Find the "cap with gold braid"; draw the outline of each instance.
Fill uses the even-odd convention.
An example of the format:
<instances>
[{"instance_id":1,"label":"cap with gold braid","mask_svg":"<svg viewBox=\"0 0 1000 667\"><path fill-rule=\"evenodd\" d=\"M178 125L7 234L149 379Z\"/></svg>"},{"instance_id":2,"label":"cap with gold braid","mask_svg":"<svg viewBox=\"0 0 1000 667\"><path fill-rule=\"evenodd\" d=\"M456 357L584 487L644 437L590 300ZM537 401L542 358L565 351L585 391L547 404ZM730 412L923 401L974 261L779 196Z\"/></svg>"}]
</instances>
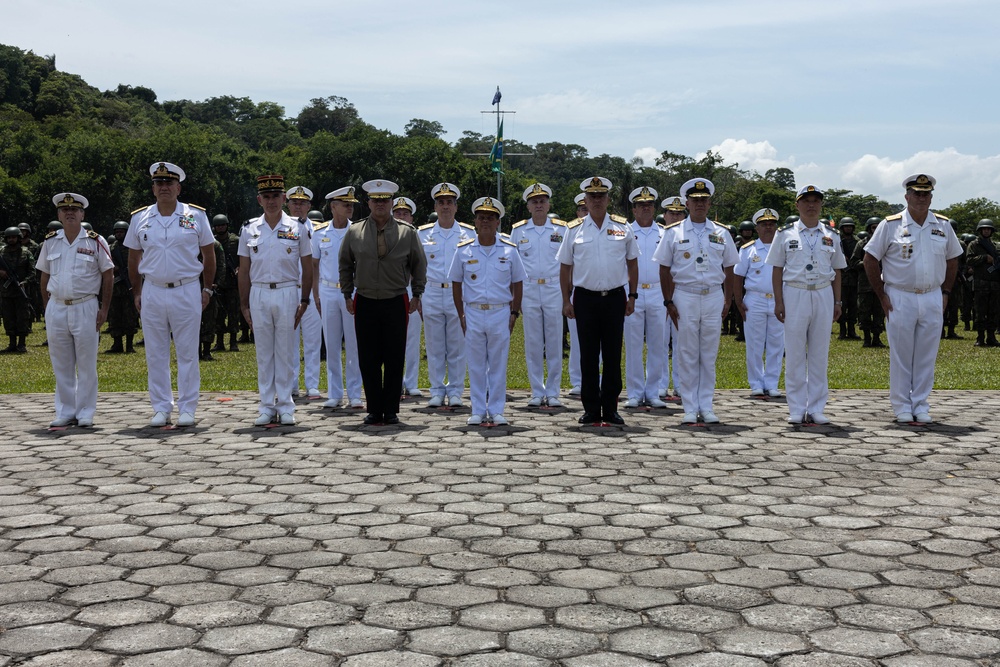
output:
<instances>
[{"instance_id":1,"label":"cap with gold braid","mask_svg":"<svg viewBox=\"0 0 1000 667\"><path fill-rule=\"evenodd\" d=\"M769 221L778 222L779 218L777 211L770 208L762 208L755 213L752 217L752 221L755 225L756 223Z\"/></svg>"},{"instance_id":2,"label":"cap with gold braid","mask_svg":"<svg viewBox=\"0 0 1000 667\"><path fill-rule=\"evenodd\" d=\"M904 179L903 184L904 188L922 192L928 192L933 191L937 181L934 177L924 174L915 174Z\"/></svg>"},{"instance_id":3,"label":"cap with gold braid","mask_svg":"<svg viewBox=\"0 0 1000 667\"><path fill-rule=\"evenodd\" d=\"M574 203L578 206L584 205L585 195L584 193L580 193L574 197Z\"/></svg>"},{"instance_id":4,"label":"cap with gold braid","mask_svg":"<svg viewBox=\"0 0 1000 667\"><path fill-rule=\"evenodd\" d=\"M355 195L355 188L352 186L346 186L328 193L325 197L325 199L333 201L341 201L351 203L359 203L359 201Z\"/></svg>"},{"instance_id":5,"label":"cap with gold braid","mask_svg":"<svg viewBox=\"0 0 1000 667\"><path fill-rule=\"evenodd\" d=\"M687 198L710 197L714 195L715 187L710 180L702 178L695 178L687 180L681 187L679 193L682 198Z\"/></svg>"},{"instance_id":6,"label":"cap with gold braid","mask_svg":"<svg viewBox=\"0 0 1000 667\"><path fill-rule=\"evenodd\" d=\"M473 213L486 212L492 212L497 214L502 218L505 213L504 207L500 201L487 196L488 197L481 197L474 202L472 206Z\"/></svg>"},{"instance_id":7,"label":"cap with gold braid","mask_svg":"<svg viewBox=\"0 0 1000 667\"><path fill-rule=\"evenodd\" d=\"M185 180L186 176L183 170L176 165L168 162L158 162L150 165L149 172L153 181L165 181L174 180L181 182Z\"/></svg>"},{"instance_id":8,"label":"cap with gold braid","mask_svg":"<svg viewBox=\"0 0 1000 667\"><path fill-rule=\"evenodd\" d=\"M541 196L545 196L552 197L552 191L550 187L541 183L535 183L526 189L525 189L522 196L525 202L534 197Z\"/></svg>"},{"instance_id":9,"label":"cap with gold braid","mask_svg":"<svg viewBox=\"0 0 1000 667\"><path fill-rule=\"evenodd\" d=\"M661 206L668 211L684 212L686 209L683 199L680 197L676 196L674 197L668 197L661 202Z\"/></svg>"},{"instance_id":10,"label":"cap with gold braid","mask_svg":"<svg viewBox=\"0 0 1000 667\"><path fill-rule=\"evenodd\" d=\"M277 174L261 175L257 179L257 190L258 194L277 191L283 193L285 189L284 184L284 179L283 175Z\"/></svg>"},{"instance_id":11,"label":"cap with gold braid","mask_svg":"<svg viewBox=\"0 0 1000 667\"><path fill-rule=\"evenodd\" d=\"M398 190L398 185L392 182L384 180L371 180L364 183L362 187L368 195L369 199L374 200L389 200Z\"/></svg>"},{"instance_id":12,"label":"cap with gold braid","mask_svg":"<svg viewBox=\"0 0 1000 667\"><path fill-rule=\"evenodd\" d=\"M64 192L56 195L52 198L53 204L58 208L79 208L84 209L89 206L89 201L81 195L74 193Z\"/></svg>"},{"instance_id":13,"label":"cap with gold braid","mask_svg":"<svg viewBox=\"0 0 1000 667\"><path fill-rule=\"evenodd\" d=\"M460 196L460 189L452 183L444 182L436 185L432 188L431 193L432 198L436 199L447 196L456 198L456 201Z\"/></svg>"},{"instance_id":14,"label":"cap with gold braid","mask_svg":"<svg viewBox=\"0 0 1000 667\"><path fill-rule=\"evenodd\" d=\"M809 184L800 188L797 193L796 201L809 194L818 194L822 199L825 193L816 186L811 184Z\"/></svg>"},{"instance_id":15,"label":"cap with gold braid","mask_svg":"<svg viewBox=\"0 0 1000 667\"><path fill-rule=\"evenodd\" d=\"M603 177L595 176L581 182L580 188L584 193L591 194L607 194L612 188L612 182L608 179Z\"/></svg>"},{"instance_id":16,"label":"cap with gold braid","mask_svg":"<svg viewBox=\"0 0 1000 667\"><path fill-rule=\"evenodd\" d=\"M416 205L411 199L402 196L395 199L392 207L392 211L403 209L408 209L412 215L416 212Z\"/></svg>"},{"instance_id":17,"label":"cap with gold braid","mask_svg":"<svg viewBox=\"0 0 1000 667\"><path fill-rule=\"evenodd\" d=\"M631 203L654 202L658 198L658 194L656 190L648 186L645 186L634 189L630 194L629 199Z\"/></svg>"},{"instance_id":18,"label":"cap with gold braid","mask_svg":"<svg viewBox=\"0 0 1000 667\"><path fill-rule=\"evenodd\" d=\"M286 191L286 197L290 200L296 200L311 201L313 197L312 191L302 186L294 186Z\"/></svg>"}]
</instances>

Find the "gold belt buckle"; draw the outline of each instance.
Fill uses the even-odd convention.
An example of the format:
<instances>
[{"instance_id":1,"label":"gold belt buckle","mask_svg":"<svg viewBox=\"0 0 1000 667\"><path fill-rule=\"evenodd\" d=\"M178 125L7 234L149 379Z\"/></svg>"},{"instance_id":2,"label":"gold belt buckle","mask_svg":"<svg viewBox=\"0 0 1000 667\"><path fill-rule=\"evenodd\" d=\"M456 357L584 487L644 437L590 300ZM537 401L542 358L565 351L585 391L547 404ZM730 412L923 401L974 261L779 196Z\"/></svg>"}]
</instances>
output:
<instances>
[{"instance_id":1,"label":"gold belt buckle","mask_svg":"<svg viewBox=\"0 0 1000 667\"><path fill-rule=\"evenodd\" d=\"M64 305L68 306L70 305L74 305L74 300L72 299L67 299L63 301Z\"/></svg>"},{"instance_id":2,"label":"gold belt buckle","mask_svg":"<svg viewBox=\"0 0 1000 667\"><path fill-rule=\"evenodd\" d=\"M765 293L764 295L766 299L773 299L774 297L772 293Z\"/></svg>"},{"instance_id":3,"label":"gold belt buckle","mask_svg":"<svg viewBox=\"0 0 1000 667\"><path fill-rule=\"evenodd\" d=\"M650 284L646 283L642 283L641 286L642 289L649 289L653 286Z\"/></svg>"},{"instance_id":4,"label":"gold belt buckle","mask_svg":"<svg viewBox=\"0 0 1000 667\"><path fill-rule=\"evenodd\" d=\"M542 278L537 280L537 284L546 284L546 279Z\"/></svg>"}]
</instances>

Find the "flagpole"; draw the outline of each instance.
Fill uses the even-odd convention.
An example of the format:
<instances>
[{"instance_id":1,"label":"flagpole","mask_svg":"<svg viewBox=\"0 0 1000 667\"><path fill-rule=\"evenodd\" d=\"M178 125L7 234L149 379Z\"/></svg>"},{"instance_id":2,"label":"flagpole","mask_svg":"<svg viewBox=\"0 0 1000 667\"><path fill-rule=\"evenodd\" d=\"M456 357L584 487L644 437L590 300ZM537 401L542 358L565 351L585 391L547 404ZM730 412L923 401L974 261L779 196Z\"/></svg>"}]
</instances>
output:
<instances>
[{"instance_id":1,"label":"flagpole","mask_svg":"<svg viewBox=\"0 0 1000 667\"><path fill-rule=\"evenodd\" d=\"M503 157L503 153L501 150L500 161L501 168L497 173L497 200L503 201L502 194ZM499 137L500 125L502 114L499 99L496 106L497 108L496 119L497 123L495 137Z\"/></svg>"}]
</instances>

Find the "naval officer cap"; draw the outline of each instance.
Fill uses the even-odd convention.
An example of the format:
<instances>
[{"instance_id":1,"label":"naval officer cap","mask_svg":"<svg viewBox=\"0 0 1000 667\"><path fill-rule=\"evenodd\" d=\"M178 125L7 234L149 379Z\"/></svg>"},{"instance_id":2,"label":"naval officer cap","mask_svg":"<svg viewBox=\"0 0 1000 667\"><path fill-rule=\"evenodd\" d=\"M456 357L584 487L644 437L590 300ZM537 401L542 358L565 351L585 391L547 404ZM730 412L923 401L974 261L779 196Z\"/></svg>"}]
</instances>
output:
<instances>
[{"instance_id":1,"label":"naval officer cap","mask_svg":"<svg viewBox=\"0 0 1000 667\"><path fill-rule=\"evenodd\" d=\"M585 193L580 193L574 197L574 202L578 207L586 205L584 201L585 199Z\"/></svg>"},{"instance_id":2,"label":"naval officer cap","mask_svg":"<svg viewBox=\"0 0 1000 667\"><path fill-rule=\"evenodd\" d=\"M257 177L257 190L258 194L277 192L284 194L285 186L283 175L277 174L268 174Z\"/></svg>"},{"instance_id":3,"label":"naval officer cap","mask_svg":"<svg viewBox=\"0 0 1000 667\"><path fill-rule=\"evenodd\" d=\"M416 206L413 200L404 196L400 196L395 199L392 207L392 211L404 209L408 209L412 216L416 211Z\"/></svg>"},{"instance_id":4,"label":"naval officer cap","mask_svg":"<svg viewBox=\"0 0 1000 667\"><path fill-rule=\"evenodd\" d=\"M312 191L302 186L294 186L286 191L286 196L288 200L292 200L311 201L313 197Z\"/></svg>"},{"instance_id":5,"label":"naval officer cap","mask_svg":"<svg viewBox=\"0 0 1000 667\"><path fill-rule=\"evenodd\" d=\"M769 221L777 223L779 217L776 210L769 208L763 208L755 212L752 217L752 221L755 225L760 223Z\"/></svg>"},{"instance_id":6,"label":"naval officer cap","mask_svg":"<svg viewBox=\"0 0 1000 667\"><path fill-rule=\"evenodd\" d=\"M372 180L365 182L362 186L363 190L367 193L369 198L374 200L391 199L393 194L398 191L398 185L390 181L384 180Z\"/></svg>"},{"instance_id":7,"label":"naval officer cap","mask_svg":"<svg viewBox=\"0 0 1000 667\"><path fill-rule=\"evenodd\" d=\"M586 194L607 194L613 187L612 182L608 179L603 177L595 176L581 182L580 189Z\"/></svg>"},{"instance_id":8,"label":"naval officer cap","mask_svg":"<svg viewBox=\"0 0 1000 667\"><path fill-rule=\"evenodd\" d=\"M455 184L444 182L434 186L431 191L431 195L434 200L442 197L453 197L457 200L460 196L460 190Z\"/></svg>"},{"instance_id":9,"label":"naval officer cap","mask_svg":"<svg viewBox=\"0 0 1000 667\"><path fill-rule=\"evenodd\" d=\"M77 208L84 209L89 206L89 202L86 197L79 194L67 192L56 194L52 199L53 203L57 208Z\"/></svg>"},{"instance_id":10,"label":"naval officer cap","mask_svg":"<svg viewBox=\"0 0 1000 667\"><path fill-rule=\"evenodd\" d=\"M351 203L359 203L359 201L355 195L355 188L352 186L346 186L328 193L325 197L326 200L337 201L341 201Z\"/></svg>"},{"instance_id":11,"label":"naval officer cap","mask_svg":"<svg viewBox=\"0 0 1000 667\"><path fill-rule=\"evenodd\" d=\"M486 196L488 197L481 197L474 201L472 207L472 213L487 212L492 212L497 214L501 219L505 213L504 207L500 201L496 199Z\"/></svg>"},{"instance_id":12,"label":"naval officer cap","mask_svg":"<svg viewBox=\"0 0 1000 667\"><path fill-rule=\"evenodd\" d=\"M634 204L648 202L655 202L658 197L658 194L656 190L647 186L643 186L634 189L629 196L629 200Z\"/></svg>"},{"instance_id":13,"label":"naval officer cap","mask_svg":"<svg viewBox=\"0 0 1000 667\"><path fill-rule=\"evenodd\" d=\"M824 192L816 186L811 184L809 184L800 188L797 193L796 201L809 194L818 194L821 199L824 197Z\"/></svg>"},{"instance_id":14,"label":"naval officer cap","mask_svg":"<svg viewBox=\"0 0 1000 667\"><path fill-rule=\"evenodd\" d=\"M709 180L704 178L692 178L685 182L681 187L679 193L681 197L686 199L691 198L710 197L714 195L715 187L713 183Z\"/></svg>"},{"instance_id":15,"label":"naval officer cap","mask_svg":"<svg viewBox=\"0 0 1000 667\"><path fill-rule=\"evenodd\" d=\"M149 172L153 182L174 180L181 182L185 180L186 176L184 171L176 165L168 162L156 162L149 167Z\"/></svg>"},{"instance_id":16,"label":"naval officer cap","mask_svg":"<svg viewBox=\"0 0 1000 667\"><path fill-rule=\"evenodd\" d=\"M534 197L541 196L546 196L551 198L552 194L552 191L550 187L541 183L535 183L524 190L522 197L525 202Z\"/></svg>"},{"instance_id":17,"label":"naval officer cap","mask_svg":"<svg viewBox=\"0 0 1000 667\"><path fill-rule=\"evenodd\" d=\"M676 212L684 212L686 208L683 199L677 195L673 197L668 197L661 202L661 206L666 210Z\"/></svg>"},{"instance_id":18,"label":"naval officer cap","mask_svg":"<svg viewBox=\"0 0 1000 667\"><path fill-rule=\"evenodd\" d=\"M934 177L924 174L914 174L903 180L903 188L923 192L929 192L933 191L937 181Z\"/></svg>"}]
</instances>

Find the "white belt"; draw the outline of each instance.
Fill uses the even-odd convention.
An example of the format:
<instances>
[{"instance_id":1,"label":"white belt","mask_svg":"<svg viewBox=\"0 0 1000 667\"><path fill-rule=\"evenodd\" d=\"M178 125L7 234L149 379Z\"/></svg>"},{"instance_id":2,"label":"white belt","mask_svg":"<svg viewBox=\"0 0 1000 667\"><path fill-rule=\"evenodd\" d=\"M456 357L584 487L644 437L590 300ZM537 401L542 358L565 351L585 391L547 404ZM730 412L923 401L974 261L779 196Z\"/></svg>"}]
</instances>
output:
<instances>
[{"instance_id":1,"label":"white belt","mask_svg":"<svg viewBox=\"0 0 1000 667\"><path fill-rule=\"evenodd\" d=\"M335 283L321 278L320 283L325 286L337 289L340 289L341 285L339 282Z\"/></svg>"},{"instance_id":2,"label":"white belt","mask_svg":"<svg viewBox=\"0 0 1000 667\"><path fill-rule=\"evenodd\" d=\"M916 294L924 294L937 291L940 287L925 288L921 289L917 288L909 288L891 284L887 284L887 286L906 292Z\"/></svg>"},{"instance_id":3,"label":"white belt","mask_svg":"<svg viewBox=\"0 0 1000 667\"><path fill-rule=\"evenodd\" d=\"M299 285L297 281L286 281L284 282L273 282L269 283L265 282L255 282L251 284L254 286L270 289L279 289L293 287L298 287Z\"/></svg>"},{"instance_id":4,"label":"white belt","mask_svg":"<svg viewBox=\"0 0 1000 667\"><path fill-rule=\"evenodd\" d=\"M675 289L692 294L701 295L707 295L722 289L721 284L720 286L716 286L704 288L679 284L675 284Z\"/></svg>"},{"instance_id":5,"label":"white belt","mask_svg":"<svg viewBox=\"0 0 1000 667\"><path fill-rule=\"evenodd\" d=\"M449 288L453 285L449 282L444 283L429 283L425 286L433 288Z\"/></svg>"},{"instance_id":6,"label":"white belt","mask_svg":"<svg viewBox=\"0 0 1000 667\"><path fill-rule=\"evenodd\" d=\"M148 282L158 287L172 289L192 282L198 279L194 277L171 282L161 283L150 280L146 280L145 282Z\"/></svg>"},{"instance_id":7,"label":"white belt","mask_svg":"<svg viewBox=\"0 0 1000 667\"><path fill-rule=\"evenodd\" d=\"M466 308L470 309L479 310L492 310L506 308L510 308L510 303L496 304L480 304L470 303L466 304Z\"/></svg>"},{"instance_id":8,"label":"white belt","mask_svg":"<svg viewBox=\"0 0 1000 667\"><path fill-rule=\"evenodd\" d=\"M543 284L549 284L553 283L558 282L558 278L541 278L537 279L529 279L528 281L529 283L542 285Z\"/></svg>"},{"instance_id":9,"label":"white belt","mask_svg":"<svg viewBox=\"0 0 1000 667\"><path fill-rule=\"evenodd\" d=\"M774 297L773 293L764 292L760 290L747 290L748 293L756 294L766 299L773 299Z\"/></svg>"},{"instance_id":10,"label":"white belt","mask_svg":"<svg viewBox=\"0 0 1000 667\"><path fill-rule=\"evenodd\" d=\"M821 283L808 283L796 281L785 281L784 286L811 291L818 291L830 287L831 283L827 282Z\"/></svg>"},{"instance_id":11,"label":"white belt","mask_svg":"<svg viewBox=\"0 0 1000 667\"><path fill-rule=\"evenodd\" d=\"M56 303L67 306L74 305L88 301L97 298L97 296L93 294L82 297L73 299L53 299Z\"/></svg>"},{"instance_id":12,"label":"white belt","mask_svg":"<svg viewBox=\"0 0 1000 667\"><path fill-rule=\"evenodd\" d=\"M659 280L651 283L642 283L638 286L642 289L650 289L659 288L660 284Z\"/></svg>"}]
</instances>

